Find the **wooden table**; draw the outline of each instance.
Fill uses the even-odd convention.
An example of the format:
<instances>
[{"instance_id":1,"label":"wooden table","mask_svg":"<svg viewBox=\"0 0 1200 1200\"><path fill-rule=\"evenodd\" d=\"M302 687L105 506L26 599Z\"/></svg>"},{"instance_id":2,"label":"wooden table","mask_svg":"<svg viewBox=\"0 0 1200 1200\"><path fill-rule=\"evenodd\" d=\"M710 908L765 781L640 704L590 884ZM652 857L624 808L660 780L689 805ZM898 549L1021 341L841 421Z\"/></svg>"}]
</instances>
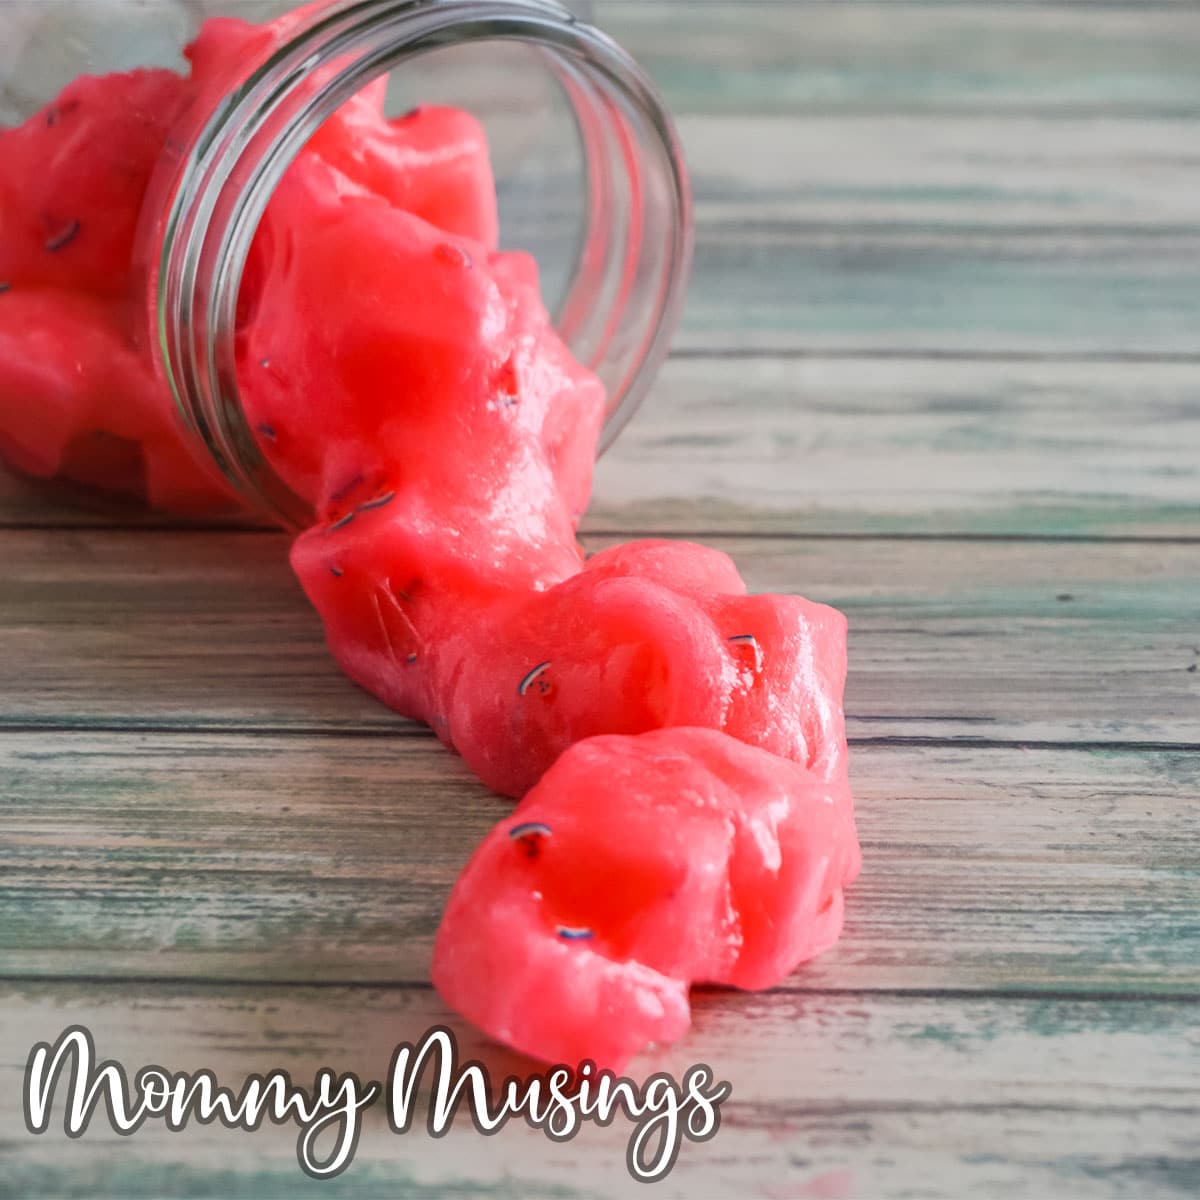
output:
<instances>
[{"instance_id":1,"label":"wooden table","mask_svg":"<svg viewBox=\"0 0 1200 1200\"><path fill-rule=\"evenodd\" d=\"M798 591L844 609L852 627L847 717L865 863L839 947L766 994L699 993L692 1037L638 1063L645 1072L708 1061L734 1088L717 1138L684 1148L674 1172L649 1195L722 1198L1196 1196L1200 1186L1200 10L1191 5L649 3L597 3L597 18L653 69L677 111L698 186L698 255L688 317L654 396L600 468L585 544L647 534L695 535L733 553L754 589ZM130 1066L211 1067L225 1083L279 1066L308 1081L319 1064L378 1078L394 1045L446 1020L495 1071L521 1066L446 1012L426 982L431 938L454 873L503 810L426 732L384 710L340 677L285 561L285 539L264 530L129 528L62 508L9 480L2 495L0 614L0 1196L643 1196L624 1171L625 1123L556 1147L522 1124L485 1140L466 1127L443 1140L392 1134L374 1109L352 1169L322 1186L297 1171L293 1129L165 1131L153 1122L131 1139L26 1134L16 1104L30 1046L80 1020L95 1030L98 1051Z\"/></svg>"}]
</instances>

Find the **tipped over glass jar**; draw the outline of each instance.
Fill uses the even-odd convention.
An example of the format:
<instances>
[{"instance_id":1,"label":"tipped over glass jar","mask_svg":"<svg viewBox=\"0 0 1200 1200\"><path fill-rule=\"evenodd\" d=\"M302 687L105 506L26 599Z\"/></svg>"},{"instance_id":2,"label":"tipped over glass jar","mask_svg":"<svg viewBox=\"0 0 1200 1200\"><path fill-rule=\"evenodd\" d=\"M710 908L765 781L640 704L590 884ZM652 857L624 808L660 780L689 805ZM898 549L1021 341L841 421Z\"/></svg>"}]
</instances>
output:
<instances>
[{"instance_id":1,"label":"tipped over glass jar","mask_svg":"<svg viewBox=\"0 0 1200 1200\"><path fill-rule=\"evenodd\" d=\"M256 293L281 253L345 192L364 192L418 211L434 225L448 224L450 256L463 239L487 254L519 248L537 261L540 296L572 358L595 374L605 389L601 450L610 443L645 394L678 319L692 248L687 174L669 115L644 73L613 40L550 0L336 0L303 6L253 0L19 0L0 6L0 457L20 473L162 509L193 513L242 506L293 528L310 524L323 485L288 465L284 430L249 397L247 355L266 316ZM341 290L363 286L363 264L346 263L290 306L290 337L318 330L339 308ZM277 200L303 152L329 169L290 205ZM320 382L294 376L278 388L309 389ZM303 439L326 437L307 415ZM254 366L273 370L266 354Z\"/></svg>"}]
</instances>

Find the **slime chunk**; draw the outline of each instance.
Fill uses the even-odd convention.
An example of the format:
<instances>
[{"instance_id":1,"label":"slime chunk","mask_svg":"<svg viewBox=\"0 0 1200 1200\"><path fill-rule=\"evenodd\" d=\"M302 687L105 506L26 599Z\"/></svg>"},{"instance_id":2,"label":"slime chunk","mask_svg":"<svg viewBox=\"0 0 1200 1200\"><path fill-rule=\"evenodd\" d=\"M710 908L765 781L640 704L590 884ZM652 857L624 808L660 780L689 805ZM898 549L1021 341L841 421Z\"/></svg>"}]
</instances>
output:
<instances>
[{"instance_id":1,"label":"slime chunk","mask_svg":"<svg viewBox=\"0 0 1200 1200\"><path fill-rule=\"evenodd\" d=\"M122 75L77 79L53 102L16 129L0 129L0 280L15 286L49 286L116 296L127 292L135 235L143 198L170 131L190 102L186 80L168 70L141 70Z\"/></svg>"},{"instance_id":2,"label":"slime chunk","mask_svg":"<svg viewBox=\"0 0 1200 1200\"><path fill-rule=\"evenodd\" d=\"M845 618L838 611L793 596L748 596L731 560L715 551L687 543L640 542L602 552L580 567L572 542L555 543L545 528L540 551L531 539L487 538L488 524L470 507L452 507L454 537L429 509L403 493L385 509L303 534L293 549L292 563L312 602L324 616L331 647L348 673L402 711L430 723L490 787L507 795L522 796L571 743L600 733L636 733L677 725L707 725L802 764L827 780L845 777L846 753L841 697L845 673ZM345 586L345 573L376 580L381 611L401 610L414 633L401 670L394 669L395 639L380 635L381 622L347 616L347 606L361 607L357 589Z\"/></svg>"},{"instance_id":3,"label":"slime chunk","mask_svg":"<svg viewBox=\"0 0 1200 1200\"><path fill-rule=\"evenodd\" d=\"M387 80L381 77L346 102L318 129L305 148L305 154L318 157L354 183L399 208L437 224L444 231L474 239L494 250L498 240L497 200L484 133L478 121L468 113L452 108L424 106L391 120L383 115ZM198 100L193 110L201 120L270 53L279 49L302 24L302 9L262 26L231 17L208 20L185 53L192 66L191 83ZM306 82L313 90L333 73L329 67L313 73Z\"/></svg>"},{"instance_id":4,"label":"slime chunk","mask_svg":"<svg viewBox=\"0 0 1200 1200\"><path fill-rule=\"evenodd\" d=\"M494 1036L540 1058L620 1066L647 1042L678 1038L689 1026L688 987L697 980L764 988L834 942L841 928L843 891L859 868L841 705L847 626L840 612L795 596L751 596L731 559L713 549L655 540L608 548L586 561L576 540L607 404L600 380L571 356L541 301L537 267L528 255L499 250L496 196L481 126L456 109L422 108L389 121L379 80L344 105L304 147L269 202L245 266L234 332L241 408L263 458L315 513L292 547L291 564L323 621L331 652L349 676L402 713L425 721L496 791L525 799L479 848L454 890L436 941L433 977L445 1000ZM29 475L68 478L180 512L226 507L231 492L181 427L152 346L153 272L167 215L153 173L175 167L213 115L324 6L315 4L264 26L213 19L188 49L189 76L154 70L79 80L21 128L0 132L0 454ZM330 78L336 63L305 77L305 95Z\"/></svg>"},{"instance_id":5,"label":"slime chunk","mask_svg":"<svg viewBox=\"0 0 1200 1200\"><path fill-rule=\"evenodd\" d=\"M598 737L573 745L479 847L453 889L435 945L431 977L443 998L491 1035L541 1060L574 1063L587 1056L616 1071L649 1041L671 1041L688 1025L687 985L704 980L752 989L768 986L837 940L843 917L843 888L858 872L860 861L848 788L710 729L678 728L629 737Z\"/></svg>"}]
</instances>

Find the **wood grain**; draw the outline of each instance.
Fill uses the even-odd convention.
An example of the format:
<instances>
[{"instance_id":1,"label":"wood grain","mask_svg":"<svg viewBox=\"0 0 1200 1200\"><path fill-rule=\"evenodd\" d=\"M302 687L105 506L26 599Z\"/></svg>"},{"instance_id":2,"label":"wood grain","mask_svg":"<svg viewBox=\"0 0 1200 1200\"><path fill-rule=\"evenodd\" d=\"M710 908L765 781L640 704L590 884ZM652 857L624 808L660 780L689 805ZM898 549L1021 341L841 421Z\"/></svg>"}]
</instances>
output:
<instances>
[{"instance_id":1,"label":"wood grain","mask_svg":"<svg viewBox=\"0 0 1200 1200\"><path fill-rule=\"evenodd\" d=\"M678 121L696 191L699 219L704 230L741 223L846 227L847 236L858 227L881 230L939 226L997 234L1060 230L1076 242L1116 231L1153 235L1196 226L1196 138L1200 117L1162 120L1116 114L1049 117L1045 113L977 115L961 109L933 120L927 114L902 110L873 113L814 112L749 114L680 112Z\"/></svg>"},{"instance_id":2,"label":"wood grain","mask_svg":"<svg viewBox=\"0 0 1200 1200\"><path fill-rule=\"evenodd\" d=\"M680 5L618 2L597 7L596 16L639 55L662 86L676 114L696 178L698 237L695 283L678 346L687 349L956 351L960 353L1197 354L1197 161L1194 151L1200 87L1193 65L1200 40L1200 14L1194 6L1143 6L704 3L682 37Z\"/></svg>"},{"instance_id":3,"label":"wood grain","mask_svg":"<svg viewBox=\"0 0 1200 1200\"><path fill-rule=\"evenodd\" d=\"M1200 73L1200 6L1188 3L748 3L599 0L579 5L650 67L677 116L696 182L698 258L678 348L642 413L599 468L586 545L646 534L708 535L737 558L753 590L799 591L845 609L852 624L847 708L864 865L839 946L765 995L699 990L692 1036L637 1060L639 1074L707 1060L735 1089L718 1138L685 1150L660 1196L797 1200L818 1197L1190 1197L1200 1193L1200 855ZM0 475L0 1197L296 1196L319 1190L297 1171L291 1129L143 1131L131 1140L27 1135L17 1105L27 1049L79 1019L126 1065L212 1066L228 1082L277 1066L309 1078L319 1064L379 1076L395 1043L444 1020L496 1071L531 1068L449 1015L426 984L431 938L454 873L504 808L425 732L383 709L340 677L286 563L286 539L241 519L182 530L171 520L75 507ZM323 1196L618 1197L646 1194L626 1176L619 1125L553 1149L527 1127L396 1140L374 1110L355 1166Z\"/></svg>"},{"instance_id":4,"label":"wood grain","mask_svg":"<svg viewBox=\"0 0 1200 1200\"><path fill-rule=\"evenodd\" d=\"M880 357L715 358L701 355L670 362L642 409L599 465L587 528L694 532L948 534L958 535L1200 537L1200 365L1186 364Z\"/></svg>"},{"instance_id":5,"label":"wood grain","mask_svg":"<svg viewBox=\"0 0 1200 1200\"><path fill-rule=\"evenodd\" d=\"M1200 227L1145 233L1120 229L1094 234L1066 227L1002 233L989 229L928 226L888 227L771 223L755 227L701 229L689 305L676 345L680 350L839 351L885 350L906 352L948 349L963 354L991 354L1017 351L1102 356L1116 354L1200 355L1200 331L1194 307L1200 258ZM742 314L736 333L730 333L732 312Z\"/></svg>"},{"instance_id":6,"label":"wood grain","mask_svg":"<svg viewBox=\"0 0 1200 1200\"><path fill-rule=\"evenodd\" d=\"M846 611L851 625L848 730L854 739L877 737L1196 744L1200 697L1200 544L1128 543L716 537L707 540L733 555L753 591L800 592ZM346 681L327 654L319 624L286 564L286 539L276 534L22 530L0 531L7 578L0 592L0 727L16 728L273 730L399 732L416 729ZM584 543L594 550L617 539L596 535Z\"/></svg>"},{"instance_id":7,"label":"wood grain","mask_svg":"<svg viewBox=\"0 0 1200 1200\"><path fill-rule=\"evenodd\" d=\"M646 1057L642 1067L680 1072L701 1059L733 1088L717 1138L683 1147L675 1170L652 1194L688 1200L734 1196L766 1200L901 1194L951 1200L1016 1195L1068 1197L1187 1197L1197 1187L1195 1070L1200 1050L1191 1006L1160 1002L769 995L701 998L693 1032L681 1045ZM314 1194L353 1197L634 1197L647 1193L623 1171L628 1123L589 1129L557 1149L522 1122L488 1139L462 1128L437 1142L420 1133L390 1134L380 1107L368 1110L356 1163L338 1180L313 1186L299 1174L294 1157L295 1128L266 1126L252 1136L199 1125L173 1135L150 1123L125 1141L96 1128L77 1143L49 1134L35 1140L24 1133L16 1105L27 1048L77 1020L91 1025L101 1053L135 1066L154 1061L177 1070L211 1066L222 1081L236 1085L251 1071L285 1067L301 1082L325 1065L375 1080L384 1077L393 1046L444 1020L459 1033L464 1053L480 1056L496 1074L529 1070L529 1064L483 1041L424 990L203 986L17 986L0 991L0 1016L5 1032L0 1068L0 1139L19 1139L23 1154L5 1170L8 1195L86 1195L91 1198L178 1195L269 1198Z\"/></svg>"},{"instance_id":8,"label":"wood grain","mask_svg":"<svg viewBox=\"0 0 1200 1200\"><path fill-rule=\"evenodd\" d=\"M917 113L931 123L944 117L1026 112L1048 121L1075 115L1148 115L1164 121L1200 114L1200 84L1193 66L1200 51L1200 13L1194 3L973 3L905 2L845 3L798 0L698 0L590 0L591 16L639 57L670 96L674 109L685 114Z\"/></svg>"},{"instance_id":9,"label":"wood grain","mask_svg":"<svg viewBox=\"0 0 1200 1200\"><path fill-rule=\"evenodd\" d=\"M638 414L599 465L585 529L593 532L641 530L695 533L995 535L1070 537L1200 537L1200 363L891 356L714 357L706 352L669 361ZM53 494L0 471L0 531L6 526L178 527L171 518L57 501Z\"/></svg>"},{"instance_id":10,"label":"wood grain","mask_svg":"<svg viewBox=\"0 0 1200 1200\"><path fill-rule=\"evenodd\" d=\"M0 974L21 976L111 978L170 977L423 983L431 942L445 896L475 844L511 807L488 793L430 737L378 738L136 734L29 734L0 736L0 789L7 829L0 908ZM1200 754L871 745L854 748L853 774L866 867L851 893L846 931L837 949L794 974L786 989L947 989L957 992L1097 992L1200 996L1200 881L1192 849L1200 835Z\"/></svg>"}]
</instances>

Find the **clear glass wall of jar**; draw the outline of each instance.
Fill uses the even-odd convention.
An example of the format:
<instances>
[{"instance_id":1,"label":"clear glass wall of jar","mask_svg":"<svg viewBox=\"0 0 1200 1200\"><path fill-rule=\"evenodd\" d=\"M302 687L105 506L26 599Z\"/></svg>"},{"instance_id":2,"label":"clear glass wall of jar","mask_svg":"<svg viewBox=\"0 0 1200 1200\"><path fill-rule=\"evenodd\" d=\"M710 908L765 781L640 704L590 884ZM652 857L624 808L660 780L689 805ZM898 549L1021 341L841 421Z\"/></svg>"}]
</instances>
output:
<instances>
[{"instance_id":1,"label":"clear glass wall of jar","mask_svg":"<svg viewBox=\"0 0 1200 1200\"><path fill-rule=\"evenodd\" d=\"M502 245L531 252L540 264L545 300L576 359L595 370L608 391L608 411L602 447L609 445L641 400L664 356L680 312L691 256L690 194L682 154L668 114L648 78L622 49L576 14L547 0L334 0L300 9L285 39L260 60L242 64L237 83L168 138L145 199L136 252L147 290L145 344L157 361L165 406L174 408L199 456L215 464L250 506L287 525L303 525L311 515L306 504L274 473L241 409L234 366L234 329L242 273L260 217L292 160L324 121L371 82L387 75L389 114L420 103L449 103L473 112L488 132L499 195ZM293 9L293 4L254 0L12 0L0 7L0 125L13 127L42 112L74 78L149 65L184 69L181 52L207 18L225 15L263 22ZM6 455L5 408L0 403L0 457ZM0 353L4 346L5 312L0 305Z\"/></svg>"}]
</instances>

